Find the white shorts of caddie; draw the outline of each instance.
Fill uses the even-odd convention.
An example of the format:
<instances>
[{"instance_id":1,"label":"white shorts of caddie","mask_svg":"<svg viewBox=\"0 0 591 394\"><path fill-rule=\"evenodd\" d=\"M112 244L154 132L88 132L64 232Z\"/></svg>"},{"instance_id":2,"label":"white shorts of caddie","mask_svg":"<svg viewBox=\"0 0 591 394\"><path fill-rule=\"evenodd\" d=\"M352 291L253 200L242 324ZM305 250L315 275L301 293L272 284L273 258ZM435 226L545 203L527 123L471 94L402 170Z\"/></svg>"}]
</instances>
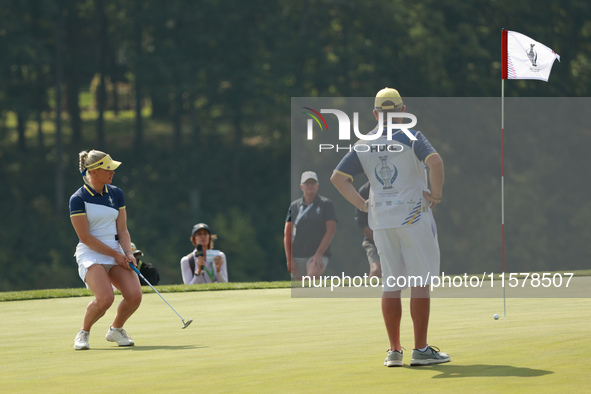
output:
<instances>
[{"instance_id":1,"label":"white shorts of caddie","mask_svg":"<svg viewBox=\"0 0 591 394\"><path fill-rule=\"evenodd\" d=\"M440 263L440 255L435 224L431 215L425 214L418 223L412 226L380 230L374 230L374 240L378 250L381 262L383 291L388 292L396 291L411 287L425 286L430 284L431 277L439 275Z\"/></svg>"},{"instance_id":2,"label":"white shorts of caddie","mask_svg":"<svg viewBox=\"0 0 591 394\"><path fill-rule=\"evenodd\" d=\"M114 266L118 265L114 258L97 252L93 250L83 243L79 243L76 248L75 255L78 266L78 272L81 279L86 284L85 278L88 271L89 267L95 264L100 264L106 267L107 272ZM104 238L98 238L108 246L123 253L118 241L114 239L105 240Z\"/></svg>"}]
</instances>

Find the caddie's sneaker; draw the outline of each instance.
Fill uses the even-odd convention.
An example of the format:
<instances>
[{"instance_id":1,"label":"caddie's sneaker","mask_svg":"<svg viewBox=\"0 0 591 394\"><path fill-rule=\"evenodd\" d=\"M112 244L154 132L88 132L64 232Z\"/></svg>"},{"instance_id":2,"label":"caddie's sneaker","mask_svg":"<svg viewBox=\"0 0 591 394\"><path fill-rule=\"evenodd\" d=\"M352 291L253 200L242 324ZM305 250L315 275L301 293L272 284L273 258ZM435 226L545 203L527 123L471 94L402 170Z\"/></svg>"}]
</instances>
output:
<instances>
[{"instance_id":1,"label":"caddie's sneaker","mask_svg":"<svg viewBox=\"0 0 591 394\"><path fill-rule=\"evenodd\" d=\"M89 336L89 332L90 331L80 330L77 335L75 339L74 346L75 350L89 350L89 345L88 340Z\"/></svg>"},{"instance_id":2,"label":"caddie's sneaker","mask_svg":"<svg viewBox=\"0 0 591 394\"><path fill-rule=\"evenodd\" d=\"M120 346L134 346L134 341L127 335L126 331L122 328L113 328L111 327L107 333L105 337L106 341L115 342Z\"/></svg>"},{"instance_id":3,"label":"caddie's sneaker","mask_svg":"<svg viewBox=\"0 0 591 394\"><path fill-rule=\"evenodd\" d=\"M400 351L394 351L388 350L388 355L385 360L384 362L384 366L391 367L400 367L404 365L403 362L403 354L402 350Z\"/></svg>"},{"instance_id":4,"label":"caddie's sneaker","mask_svg":"<svg viewBox=\"0 0 591 394\"><path fill-rule=\"evenodd\" d=\"M449 362L450 358L449 354L440 352L440 351L437 347L428 346L427 350L423 352L416 349L413 350L410 366L420 366L436 364Z\"/></svg>"}]
</instances>

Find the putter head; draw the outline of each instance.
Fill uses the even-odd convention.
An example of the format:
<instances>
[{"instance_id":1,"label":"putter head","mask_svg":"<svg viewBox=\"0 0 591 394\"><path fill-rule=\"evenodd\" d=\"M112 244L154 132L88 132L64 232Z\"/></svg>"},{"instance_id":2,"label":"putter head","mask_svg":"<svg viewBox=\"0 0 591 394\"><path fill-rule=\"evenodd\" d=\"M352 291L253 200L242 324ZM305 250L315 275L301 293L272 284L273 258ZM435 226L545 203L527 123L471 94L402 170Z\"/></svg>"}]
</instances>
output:
<instances>
[{"instance_id":1,"label":"putter head","mask_svg":"<svg viewBox=\"0 0 591 394\"><path fill-rule=\"evenodd\" d=\"M182 329L184 329L190 325L193 321L193 319L189 319L188 321L184 322L184 319L183 321L184 325L183 325Z\"/></svg>"}]
</instances>

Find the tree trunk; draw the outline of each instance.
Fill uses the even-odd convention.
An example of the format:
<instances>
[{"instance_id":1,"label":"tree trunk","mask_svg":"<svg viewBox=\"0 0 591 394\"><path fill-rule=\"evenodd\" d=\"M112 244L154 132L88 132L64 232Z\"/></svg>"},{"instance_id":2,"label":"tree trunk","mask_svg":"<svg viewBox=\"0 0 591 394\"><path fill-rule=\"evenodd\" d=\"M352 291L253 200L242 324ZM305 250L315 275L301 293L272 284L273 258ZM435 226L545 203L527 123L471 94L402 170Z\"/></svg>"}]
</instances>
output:
<instances>
[{"instance_id":1,"label":"tree trunk","mask_svg":"<svg viewBox=\"0 0 591 394\"><path fill-rule=\"evenodd\" d=\"M140 22L142 13L142 4L143 0L135 0L136 14L134 21L135 58L134 67L135 79L134 83L135 97L135 151L141 154L143 145L143 134L142 111L142 89L141 85L142 83L140 62L142 51L142 26Z\"/></svg>"},{"instance_id":2,"label":"tree trunk","mask_svg":"<svg viewBox=\"0 0 591 394\"><path fill-rule=\"evenodd\" d=\"M183 104L182 93L179 88L175 95L175 102L173 116L174 141L173 142L175 152L179 152L182 145L182 126Z\"/></svg>"},{"instance_id":3,"label":"tree trunk","mask_svg":"<svg viewBox=\"0 0 591 394\"><path fill-rule=\"evenodd\" d=\"M42 111L38 110L36 115L37 119L37 133L38 145L41 151L42 149L43 151L44 145L43 126Z\"/></svg>"},{"instance_id":4,"label":"tree trunk","mask_svg":"<svg viewBox=\"0 0 591 394\"><path fill-rule=\"evenodd\" d=\"M233 179L235 185L241 185L241 176L242 148L243 132L241 124L242 124L242 114L240 108L236 107L234 114L234 133L233 149L234 153L233 158L234 158L233 169Z\"/></svg>"},{"instance_id":5,"label":"tree trunk","mask_svg":"<svg viewBox=\"0 0 591 394\"><path fill-rule=\"evenodd\" d=\"M106 143L104 125L104 115L106 104L106 92L105 79L106 67L107 45L107 20L105 12L105 7L104 0L96 0L96 10L99 21L98 35L99 49L99 57L98 61L99 67L100 80L98 88L98 95L97 99L98 103L97 134L97 143L99 149L105 149Z\"/></svg>"},{"instance_id":6,"label":"tree trunk","mask_svg":"<svg viewBox=\"0 0 591 394\"><path fill-rule=\"evenodd\" d=\"M192 93L189 97L189 106L190 120L191 132L193 143L195 147L199 148L202 142L201 139L201 132L199 123L197 115L197 110L195 107L195 97Z\"/></svg>"},{"instance_id":7,"label":"tree trunk","mask_svg":"<svg viewBox=\"0 0 591 394\"><path fill-rule=\"evenodd\" d=\"M18 147L19 151L24 152L26 151L26 134L25 136L26 128L26 116L23 110L20 108L17 112L17 120L18 142Z\"/></svg>"},{"instance_id":8,"label":"tree trunk","mask_svg":"<svg viewBox=\"0 0 591 394\"><path fill-rule=\"evenodd\" d=\"M80 145L82 141L82 130L81 111L79 103L79 97L80 85L75 75L69 75L66 79L66 89L67 109L70 117L72 133L71 142L74 146Z\"/></svg>"},{"instance_id":9,"label":"tree trunk","mask_svg":"<svg viewBox=\"0 0 591 394\"><path fill-rule=\"evenodd\" d=\"M55 212L58 216L64 209L65 200L64 181L63 148L61 115L62 113L62 94L63 72L63 61L62 57L63 49L63 23L64 25L63 14L64 10L60 7L58 10L56 30L56 44L55 48L56 64L56 72L55 89L56 111L55 118L56 126L56 165L55 172L56 176L55 189Z\"/></svg>"},{"instance_id":10,"label":"tree trunk","mask_svg":"<svg viewBox=\"0 0 591 394\"><path fill-rule=\"evenodd\" d=\"M111 94L112 101L113 107L112 109L115 117L118 117L119 113L119 103L118 88L119 82L115 80L116 81L112 81L112 86L113 88Z\"/></svg>"},{"instance_id":11,"label":"tree trunk","mask_svg":"<svg viewBox=\"0 0 591 394\"><path fill-rule=\"evenodd\" d=\"M143 133L142 110L142 99L141 88L136 76L135 87L135 145L136 151L141 151L143 144Z\"/></svg>"},{"instance_id":12,"label":"tree trunk","mask_svg":"<svg viewBox=\"0 0 591 394\"><path fill-rule=\"evenodd\" d=\"M45 84L45 75L42 64L36 63L34 67L35 73L36 74L35 85L32 92L34 95L32 101L34 110L36 115L37 127L37 140L40 152L44 149L43 122L42 116L43 111L47 104L46 99L46 91L47 87ZM36 40L43 40L43 33L39 26L40 11L36 6L31 9L31 20L33 28L33 34Z\"/></svg>"}]
</instances>

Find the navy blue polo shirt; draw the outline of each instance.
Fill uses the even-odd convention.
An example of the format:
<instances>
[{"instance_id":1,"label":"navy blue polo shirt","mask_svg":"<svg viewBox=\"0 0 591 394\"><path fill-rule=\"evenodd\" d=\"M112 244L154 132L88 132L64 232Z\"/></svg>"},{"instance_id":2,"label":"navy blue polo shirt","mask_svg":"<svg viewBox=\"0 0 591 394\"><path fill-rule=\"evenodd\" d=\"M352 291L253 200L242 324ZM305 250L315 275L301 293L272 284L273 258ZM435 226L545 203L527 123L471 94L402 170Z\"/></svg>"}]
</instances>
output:
<instances>
[{"instance_id":1,"label":"navy blue polo shirt","mask_svg":"<svg viewBox=\"0 0 591 394\"><path fill-rule=\"evenodd\" d=\"M84 185L71 196L69 204L70 217L86 215L89 225L90 234L98 238L114 239L114 237L117 233L116 222L120 210L125 208L125 201L123 193L118 187L110 185L106 185L102 192L98 193L87 185Z\"/></svg>"}]
</instances>

